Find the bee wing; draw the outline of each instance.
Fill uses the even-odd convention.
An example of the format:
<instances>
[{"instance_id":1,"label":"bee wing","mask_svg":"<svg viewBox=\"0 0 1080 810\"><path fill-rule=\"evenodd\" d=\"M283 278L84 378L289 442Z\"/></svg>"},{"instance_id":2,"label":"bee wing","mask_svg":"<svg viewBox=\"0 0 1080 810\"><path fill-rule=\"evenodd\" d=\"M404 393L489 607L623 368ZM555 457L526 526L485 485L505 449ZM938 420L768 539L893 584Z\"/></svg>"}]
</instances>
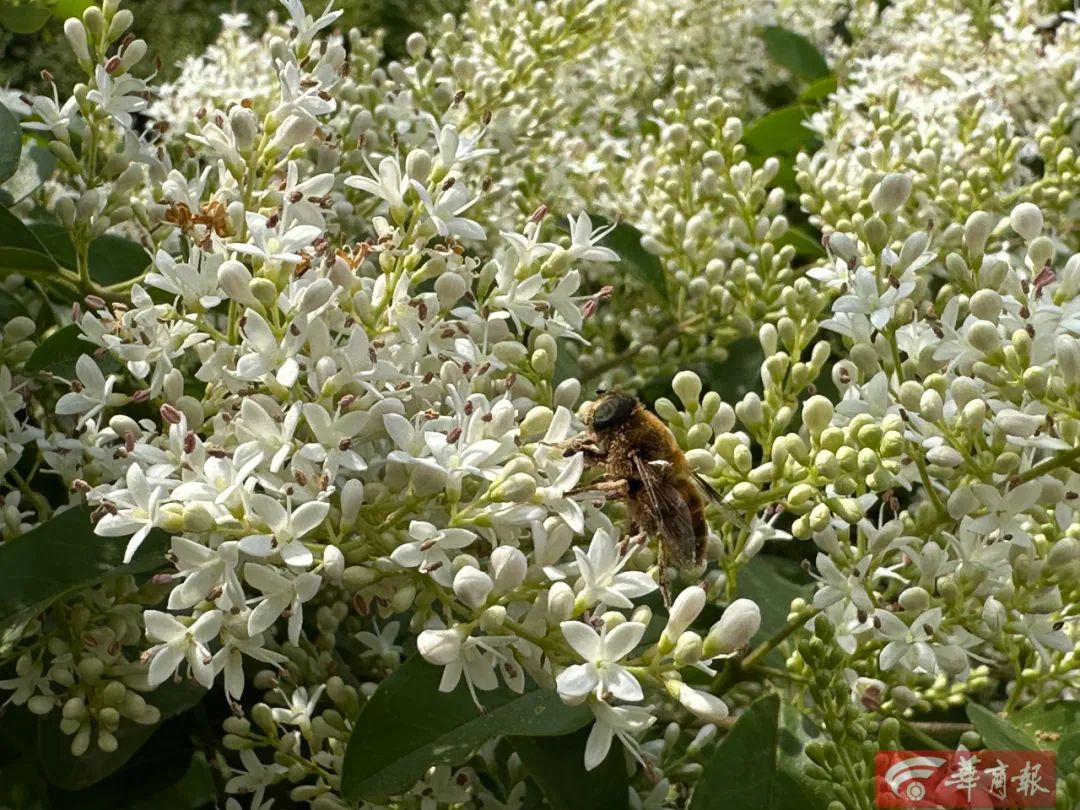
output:
<instances>
[{"instance_id":1,"label":"bee wing","mask_svg":"<svg viewBox=\"0 0 1080 810\"><path fill-rule=\"evenodd\" d=\"M662 471L666 462L648 462L634 454L633 459L636 475L643 485L653 521L660 536L666 553L673 564L679 567L689 567L695 565L699 556L698 541L695 533L690 510L680 491L668 482Z\"/></svg>"},{"instance_id":2,"label":"bee wing","mask_svg":"<svg viewBox=\"0 0 1080 810\"><path fill-rule=\"evenodd\" d=\"M717 508L725 520L741 529L749 530L749 526L741 514L734 509L702 476L695 472L693 476L695 481L702 492Z\"/></svg>"}]
</instances>

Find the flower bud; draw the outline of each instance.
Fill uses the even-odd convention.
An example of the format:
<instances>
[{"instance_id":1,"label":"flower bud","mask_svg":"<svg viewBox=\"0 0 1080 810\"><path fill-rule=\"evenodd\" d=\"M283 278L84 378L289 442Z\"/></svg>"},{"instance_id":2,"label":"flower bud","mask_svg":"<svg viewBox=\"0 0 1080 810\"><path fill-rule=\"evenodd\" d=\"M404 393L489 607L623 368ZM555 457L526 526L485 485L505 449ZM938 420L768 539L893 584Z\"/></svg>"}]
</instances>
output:
<instances>
[{"instance_id":1,"label":"flower bud","mask_svg":"<svg viewBox=\"0 0 1080 810\"><path fill-rule=\"evenodd\" d=\"M925 391L920 399L920 405L919 412L922 417L932 422L941 419L943 406L941 395L935 389L929 389Z\"/></svg>"},{"instance_id":2,"label":"flower bud","mask_svg":"<svg viewBox=\"0 0 1080 810\"><path fill-rule=\"evenodd\" d=\"M252 276L247 267L237 260L226 260L218 269L218 283L229 298L239 303L250 305L258 305L257 299L251 294L250 287Z\"/></svg>"},{"instance_id":3,"label":"flower bud","mask_svg":"<svg viewBox=\"0 0 1080 810\"><path fill-rule=\"evenodd\" d=\"M1005 609L1001 602L991 595L986 600L983 605L982 616L982 620L992 632L999 632L1005 625L1007 618L1007 614Z\"/></svg>"},{"instance_id":4,"label":"flower bud","mask_svg":"<svg viewBox=\"0 0 1080 810\"><path fill-rule=\"evenodd\" d=\"M912 192L912 181L907 175L894 173L885 176L870 194L870 204L876 213L891 213L903 206Z\"/></svg>"},{"instance_id":5,"label":"flower bud","mask_svg":"<svg viewBox=\"0 0 1080 810\"><path fill-rule=\"evenodd\" d=\"M1049 264L1055 253L1056 249L1053 240L1045 236L1039 236L1030 242L1028 249L1028 257L1033 267L1037 271Z\"/></svg>"},{"instance_id":6,"label":"flower bud","mask_svg":"<svg viewBox=\"0 0 1080 810\"><path fill-rule=\"evenodd\" d=\"M917 614L920 614L929 608L929 594L924 588L917 586L912 586L901 592L898 598L898 602L906 611Z\"/></svg>"},{"instance_id":7,"label":"flower bud","mask_svg":"<svg viewBox=\"0 0 1080 810\"><path fill-rule=\"evenodd\" d=\"M1003 431L1006 435L1025 439L1031 438L1044 422L1046 417L1026 414L1016 409L1007 408L998 412L994 418L995 425Z\"/></svg>"},{"instance_id":8,"label":"flower bud","mask_svg":"<svg viewBox=\"0 0 1080 810\"><path fill-rule=\"evenodd\" d=\"M971 214L966 221L964 231L964 241L968 251L974 258L982 255L987 241L995 223L994 217L984 211L976 211Z\"/></svg>"},{"instance_id":9,"label":"flower bud","mask_svg":"<svg viewBox=\"0 0 1080 810\"><path fill-rule=\"evenodd\" d=\"M278 149L287 150L297 145L309 142L314 134L317 127L316 120L306 115L290 115L274 136L273 143Z\"/></svg>"},{"instance_id":10,"label":"flower bud","mask_svg":"<svg viewBox=\"0 0 1080 810\"><path fill-rule=\"evenodd\" d=\"M940 445L929 450L926 455L927 462L945 467L952 468L960 466L964 461L963 455L953 447L945 445Z\"/></svg>"},{"instance_id":11,"label":"flower bud","mask_svg":"<svg viewBox=\"0 0 1080 810\"><path fill-rule=\"evenodd\" d=\"M702 383L700 377L692 371L682 371L675 375L672 381L672 388L683 404L687 411L693 413L697 408L702 389Z\"/></svg>"},{"instance_id":12,"label":"flower bud","mask_svg":"<svg viewBox=\"0 0 1080 810\"><path fill-rule=\"evenodd\" d=\"M574 611L575 596L570 586L565 582L555 582L548 592L547 601L547 621L549 625L556 626L570 618Z\"/></svg>"},{"instance_id":13,"label":"flower bud","mask_svg":"<svg viewBox=\"0 0 1080 810\"><path fill-rule=\"evenodd\" d=\"M848 262L857 257L858 254L856 242L849 235L840 232L836 232L828 236L827 241L827 248L834 255Z\"/></svg>"},{"instance_id":14,"label":"flower bud","mask_svg":"<svg viewBox=\"0 0 1080 810\"><path fill-rule=\"evenodd\" d=\"M482 606L493 588L493 581L488 575L472 565L465 565L456 574L453 581L453 590L460 600L470 607L475 608Z\"/></svg>"},{"instance_id":15,"label":"flower bud","mask_svg":"<svg viewBox=\"0 0 1080 810\"><path fill-rule=\"evenodd\" d=\"M1074 386L1080 383L1080 341L1069 335L1059 335L1055 341L1055 354L1066 386Z\"/></svg>"},{"instance_id":16,"label":"flower bud","mask_svg":"<svg viewBox=\"0 0 1080 810\"><path fill-rule=\"evenodd\" d=\"M351 527L354 523L364 499L364 483L358 479L348 479L341 489L341 527Z\"/></svg>"},{"instance_id":17,"label":"flower bud","mask_svg":"<svg viewBox=\"0 0 1080 810\"><path fill-rule=\"evenodd\" d=\"M692 666L701 660L703 652L703 643L700 635L691 631L686 631L679 636L672 655L675 665L679 667Z\"/></svg>"},{"instance_id":18,"label":"flower bud","mask_svg":"<svg viewBox=\"0 0 1080 810\"><path fill-rule=\"evenodd\" d=\"M667 624L661 636L659 647L661 654L665 654L673 648L679 638L696 618L704 607L706 600L705 590L699 586L692 586L681 591L671 606Z\"/></svg>"},{"instance_id":19,"label":"flower bud","mask_svg":"<svg viewBox=\"0 0 1080 810\"><path fill-rule=\"evenodd\" d=\"M254 113L248 108L236 104L229 111L229 121L238 149L242 152L246 152L255 144L258 133L258 125Z\"/></svg>"},{"instance_id":20,"label":"flower bud","mask_svg":"<svg viewBox=\"0 0 1080 810\"><path fill-rule=\"evenodd\" d=\"M814 395L807 399L803 406L803 421L812 436L819 436L824 429L831 423L834 411L833 405L829 399L820 395Z\"/></svg>"},{"instance_id":21,"label":"flower bud","mask_svg":"<svg viewBox=\"0 0 1080 810\"><path fill-rule=\"evenodd\" d=\"M337 546L328 545L324 548L322 557L323 571L327 578L334 583L341 583L343 574L345 569L345 561L344 556Z\"/></svg>"},{"instance_id":22,"label":"flower bud","mask_svg":"<svg viewBox=\"0 0 1080 810\"><path fill-rule=\"evenodd\" d=\"M761 614L758 605L750 599L740 598L731 603L724 612L721 618L710 630L705 642L704 655L710 659L718 654L732 653L747 645L760 628L761 622Z\"/></svg>"},{"instance_id":23,"label":"flower bud","mask_svg":"<svg viewBox=\"0 0 1080 810\"><path fill-rule=\"evenodd\" d=\"M703 691L697 690L679 681L668 681L666 685L670 694L678 700L684 707L698 718L709 723L717 723L724 719L728 716L728 706L719 698Z\"/></svg>"},{"instance_id":24,"label":"flower bud","mask_svg":"<svg viewBox=\"0 0 1080 810\"><path fill-rule=\"evenodd\" d=\"M517 472L492 487L490 494L492 501L505 501L521 503L529 501L536 492L537 485L534 476L524 472Z\"/></svg>"},{"instance_id":25,"label":"flower bud","mask_svg":"<svg viewBox=\"0 0 1080 810\"><path fill-rule=\"evenodd\" d=\"M422 631L417 640L417 648L422 657L429 663L440 666L444 666L454 661L458 658L463 639L459 631L455 629L431 630Z\"/></svg>"},{"instance_id":26,"label":"flower bud","mask_svg":"<svg viewBox=\"0 0 1080 810\"><path fill-rule=\"evenodd\" d=\"M1013 230L1023 238L1026 242L1030 242L1040 234L1043 227L1043 215L1038 206L1032 203L1026 202L1014 207L1010 214L1010 223Z\"/></svg>"},{"instance_id":27,"label":"flower bud","mask_svg":"<svg viewBox=\"0 0 1080 810\"><path fill-rule=\"evenodd\" d=\"M490 561L495 590L499 593L505 593L518 587L524 580L527 572L528 564L525 554L517 548L508 545L504 545L492 550Z\"/></svg>"},{"instance_id":28,"label":"flower bud","mask_svg":"<svg viewBox=\"0 0 1080 810\"><path fill-rule=\"evenodd\" d=\"M82 21L75 17L71 17L66 20L63 27L65 36L77 59L83 65L89 64L91 60L88 45L86 29Z\"/></svg>"}]
</instances>

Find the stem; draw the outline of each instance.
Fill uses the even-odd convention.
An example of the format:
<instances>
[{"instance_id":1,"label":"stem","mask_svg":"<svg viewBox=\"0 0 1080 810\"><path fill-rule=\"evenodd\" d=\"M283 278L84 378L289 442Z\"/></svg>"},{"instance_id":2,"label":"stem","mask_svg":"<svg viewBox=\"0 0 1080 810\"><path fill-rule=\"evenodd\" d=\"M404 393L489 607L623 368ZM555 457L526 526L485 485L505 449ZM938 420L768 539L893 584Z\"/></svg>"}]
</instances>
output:
<instances>
[{"instance_id":1,"label":"stem","mask_svg":"<svg viewBox=\"0 0 1080 810\"><path fill-rule=\"evenodd\" d=\"M1028 470L1018 477L1018 483L1025 483L1039 477L1060 467L1067 466L1072 462L1080 458L1080 446L1073 449L1056 455L1046 459Z\"/></svg>"},{"instance_id":2,"label":"stem","mask_svg":"<svg viewBox=\"0 0 1080 810\"><path fill-rule=\"evenodd\" d=\"M594 368L584 372L581 378L582 386L612 369L618 367L635 356L642 348L643 344L633 344L622 352L601 363ZM678 335L701 320L704 316L699 314L679 323L669 326L648 342L653 345L660 346Z\"/></svg>"},{"instance_id":3,"label":"stem","mask_svg":"<svg viewBox=\"0 0 1080 810\"><path fill-rule=\"evenodd\" d=\"M804 626L806 622L821 612L818 607L807 609L798 614L791 620L777 633L750 653L741 663L741 668L745 671L755 668L756 664L789 637Z\"/></svg>"}]
</instances>

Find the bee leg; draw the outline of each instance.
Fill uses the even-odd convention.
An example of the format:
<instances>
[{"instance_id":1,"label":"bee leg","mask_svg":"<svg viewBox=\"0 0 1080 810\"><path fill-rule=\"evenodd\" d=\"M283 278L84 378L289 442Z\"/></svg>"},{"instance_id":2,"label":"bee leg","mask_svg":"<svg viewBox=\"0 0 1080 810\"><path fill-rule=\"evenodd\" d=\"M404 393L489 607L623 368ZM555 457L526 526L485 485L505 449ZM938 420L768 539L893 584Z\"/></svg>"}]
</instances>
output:
<instances>
[{"instance_id":1,"label":"bee leg","mask_svg":"<svg viewBox=\"0 0 1080 810\"><path fill-rule=\"evenodd\" d=\"M574 488L566 494L571 495L585 493L589 492L601 494L605 499L625 499L629 497L629 483L625 479L613 480L601 479L590 484Z\"/></svg>"},{"instance_id":2,"label":"bee leg","mask_svg":"<svg viewBox=\"0 0 1080 810\"><path fill-rule=\"evenodd\" d=\"M671 606L671 598L667 573L667 560L662 544L659 549L658 558L658 580L661 594L664 606L669 609Z\"/></svg>"}]
</instances>

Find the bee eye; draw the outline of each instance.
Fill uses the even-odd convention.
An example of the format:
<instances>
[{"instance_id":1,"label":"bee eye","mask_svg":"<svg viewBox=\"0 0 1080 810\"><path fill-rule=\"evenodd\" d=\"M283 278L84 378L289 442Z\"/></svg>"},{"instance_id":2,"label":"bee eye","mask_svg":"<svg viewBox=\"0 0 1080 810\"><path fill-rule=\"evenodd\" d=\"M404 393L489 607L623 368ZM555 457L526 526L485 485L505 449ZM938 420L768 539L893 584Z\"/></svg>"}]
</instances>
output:
<instances>
[{"instance_id":1,"label":"bee eye","mask_svg":"<svg viewBox=\"0 0 1080 810\"><path fill-rule=\"evenodd\" d=\"M620 424L629 418L634 409L635 401L632 397L617 395L612 395L599 404L593 414L592 421L593 428L602 430Z\"/></svg>"}]
</instances>

